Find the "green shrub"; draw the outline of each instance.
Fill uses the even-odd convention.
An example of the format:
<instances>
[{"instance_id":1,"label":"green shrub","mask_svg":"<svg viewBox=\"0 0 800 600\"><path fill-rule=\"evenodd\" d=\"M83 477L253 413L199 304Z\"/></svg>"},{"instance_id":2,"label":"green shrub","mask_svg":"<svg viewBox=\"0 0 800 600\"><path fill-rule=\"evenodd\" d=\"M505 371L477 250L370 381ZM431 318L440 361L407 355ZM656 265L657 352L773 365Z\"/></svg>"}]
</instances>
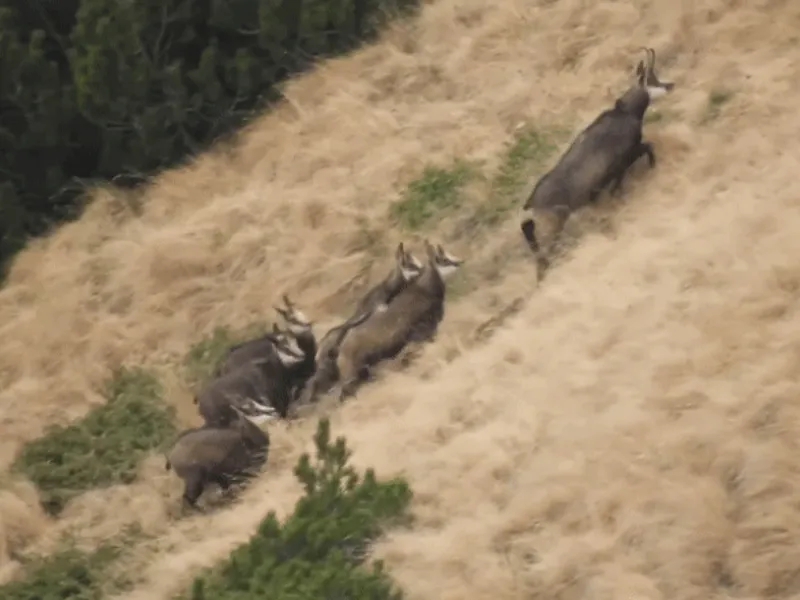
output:
<instances>
[{"instance_id":1,"label":"green shrub","mask_svg":"<svg viewBox=\"0 0 800 600\"><path fill-rule=\"evenodd\" d=\"M63 599L86 600L101 600L104 596L107 580L107 569L118 555L118 549L110 545L106 545L88 554L73 547L59 551L45 558L38 558L26 564L25 577L0 586L0 597L4 600L59 600Z\"/></svg>"},{"instance_id":2,"label":"green shrub","mask_svg":"<svg viewBox=\"0 0 800 600\"><path fill-rule=\"evenodd\" d=\"M556 131L544 130L529 125L518 130L506 148L499 167L492 179L487 202L480 205L475 219L486 225L496 224L519 200L518 195L529 180L532 174L541 169L557 148L555 141Z\"/></svg>"},{"instance_id":3,"label":"green shrub","mask_svg":"<svg viewBox=\"0 0 800 600\"><path fill-rule=\"evenodd\" d=\"M122 368L114 373L105 388L106 403L93 409L84 418L65 426L53 426L41 437L26 444L15 461L13 468L29 477L39 488L42 505L49 514L59 514L68 500L87 490L116 483L126 483L133 480L138 462L147 452L160 447L175 434L172 410L161 402L161 388L156 378L145 370Z\"/></svg>"},{"instance_id":4,"label":"green shrub","mask_svg":"<svg viewBox=\"0 0 800 600\"><path fill-rule=\"evenodd\" d=\"M339 598L351 600L395 600L402 598L378 560L369 568L362 567L370 543L387 527L403 518L411 497L409 486L401 479L378 481L370 468L361 476L347 463L351 454L341 436L331 443L329 420L321 419L315 436L316 460L312 462L307 453L300 458L294 472L305 489L292 514L281 525L272 511L267 515L250 541L233 551L224 564L195 580L190 591L181 597L193 600L252 600L266 598L273 600Z\"/></svg>"},{"instance_id":5,"label":"green shrub","mask_svg":"<svg viewBox=\"0 0 800 600\"><path fill-rule=\"evenodd\" d=\"M471 179L476 176L475 166L458 158L451 167L445 168L430 166L425 167L420 177L409 184L402 198L391 204L390 209L390 215L397 223L411 230L419 229L444 210L459 206L461 198L459 193L464 185Z\"/></svg>"}]
</instances>

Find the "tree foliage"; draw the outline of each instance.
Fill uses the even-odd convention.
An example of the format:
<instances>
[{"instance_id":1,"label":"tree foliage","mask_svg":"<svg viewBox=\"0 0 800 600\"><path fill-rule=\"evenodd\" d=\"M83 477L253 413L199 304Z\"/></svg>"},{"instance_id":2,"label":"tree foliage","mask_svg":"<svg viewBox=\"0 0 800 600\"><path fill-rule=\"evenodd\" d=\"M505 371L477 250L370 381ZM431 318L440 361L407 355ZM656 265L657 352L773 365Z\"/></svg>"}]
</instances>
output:
<instances>
[{"instance_id":1,"label":"tree foliage","mask_svg":"<svg viewBox=\"0 0 800 600\"><path fill-rule=\"evenodd\" d=\"M416 0L28 0L0 0L0 262L21 246L27 236L43 233L54 223L77 214L81 182L100 179L136 184L158 170L171 166L238 127L279 95L276 84L311 65L315 59L350 50L361 40L372 36L386 15L412 8Z\"/></svg>"},{"instance_id":2,"label":"tree foliage","mask_svg":"<svg viewBox=\"0 0 800 600\"><path fill-rule=\"evenodd\" d=\"M371 469L360 475L348 463L350 453L343 437L331 441L329 420L323 419L319 423L315 437L316 461L304 454L293 471L305 490L291 515L281 525L273 512L269 513L249 542L234 550L224 564L195 580L188 594L181 598L189 600L253 600L260 598L279 600L342 598L353 600L398 600L402 597L378 560L368 568L363 567L369 543L379 536L383 528L403 517L411 498L411 490L402 479L379 481Z\"/></svg>"}]
</instances>

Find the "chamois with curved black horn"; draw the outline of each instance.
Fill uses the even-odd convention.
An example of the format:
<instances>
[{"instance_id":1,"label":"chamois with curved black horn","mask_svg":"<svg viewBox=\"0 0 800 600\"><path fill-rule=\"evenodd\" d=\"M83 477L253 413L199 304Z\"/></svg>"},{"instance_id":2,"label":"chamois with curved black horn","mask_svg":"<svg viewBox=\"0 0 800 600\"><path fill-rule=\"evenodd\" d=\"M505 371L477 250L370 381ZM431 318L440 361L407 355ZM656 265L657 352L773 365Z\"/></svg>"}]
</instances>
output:
<instances>
[{"instance_id":1,"label":"chamois with curved black horn","mask_svg":"<svg viewBox=\"0 0 800 600\"><path fill-rule=\"evenodd\" d=\"M274 307L276 311L284 320L290 333L294 336L297 344L304 356L303 361L285 366L285 376L290 388L291 397L294 397L303 387L316 370L317 342L313 329L313 323L308 318L286 294L282 295L283 307L278 306Z\"/></svg>"},{"instance_id":2,"label":"chamois with curved black horn","mask_svg":"<svg viewBox=\"0 0 800 600\"><path fill-rule=\"evenodd\" d=\"M359 315L371 310L382 312L403 289L412 281L421 274L424 266L411 252L406 250L403 242L400 242L396 248L395 257L395 265L385 278L370 289L357 304L351 316Z\"/></svg>"},{"instance_id":3,"label":"chamois with curved black horn","mask_svg":"<svg viewBox=\"0 0 800 600\"><path fill-rule=\"evenodd\" d=\"M318 354L316 371L296 396L296 406L301 407L307 406L316 401L320 394L328 392L338 379L338 370L336 363L339 348L343 340L349 331L365 322L375 310L374 307L367 309L364 313L355 315L342 324L333 328L326 335L327 345L321 348L321 353L324 349L325 354Z\"/></svg>"},{"instance_id":4,"label":"chamois with curved black horn","mask_svg":"<svg viewBox=\"0 0 800 600\"><path fill-rule=\"evenodd\" d=\"M426 240L425 244L428 261L422 273L402 291L384 311L374 311L362 325L351 330L339 347L336 362L342 384L340 394L341 401L353 394L362 381L369 377L370 368L382 361L394 358L411 342L423 342L432 340L444 315L445 289L445 278L456 271L464 261L449 254L439 244L435 247Z\"/></svg>"},{"instance_id":5,"label":"chamois with curved black horn","mask_svg":"<svg viewBox=\"0 0 800 600\"><path fill-rule=\"evenodd\" d=\"M329 330L318 344L317 359L317 372L321 374L317 378L317 387L329 388L336 381L337 373L335 366L331 361L348 331L362 323L364 319L359 320L360 317L374 311L381 312L385 311L398 294L404 289L422 273L424 266L411 251L406 249L404 243L400 242L396 249L394 266L382 281L373 286L360 300L349 318L343 323Z\"/></svg>"},{"instance_id":6,"label":"chamois with curved black horn","mask_svg":"<svg viewBox=\"0 0 800 600\"><path fill-rule=\"evenodd\" d=\"M219 361L213 373L213 377L217 378L227 374L255 360L259 360L277 356L275 342L276 338L280 344L288 343L289 332L280 329L277 323L273 323L271 331L259 337L241 342L229 347Z\"/></svg>"},{"instance_id":7,"label":"chamois with curved black horn","mask_svg":"<svg viewBox=\"0 0 800 600\"><path fill-rule=\"evenodd\" d=\"M602 190L609 184L611 194L619 191L625 174L638 158L647 155L651 169L656 163L652 145L642 138L643 119L652 99L670 92L675 85L671 82L661 82L655 74L655 51L651 48L645 48L646 60L637 64L635 84L616 100L613 107L604 111L578 135L553 168L540 178L522 208L531 213L519 225L528 245L537 258L540 279L549 265L549 256L570 214L595 201Z\"/></svg>"},{"instance_id":8,"label":"chamois with curved black horn","mask_svg":"<svg viewBox=\"0 0 800 600\"><path fill-rule=\"evenodd\" d=\"M206 384L195 397L194 402L207 425L214 426L226 426L234 417L234 411L254 402L263 408L265 412L285 418L292 398L290 383L286 373L288 368L305 360L305 356L293 337L279 338L273 335L272 340L275 350L275 355L254 359L236 369Z\"/></svg>"}]
</instances>

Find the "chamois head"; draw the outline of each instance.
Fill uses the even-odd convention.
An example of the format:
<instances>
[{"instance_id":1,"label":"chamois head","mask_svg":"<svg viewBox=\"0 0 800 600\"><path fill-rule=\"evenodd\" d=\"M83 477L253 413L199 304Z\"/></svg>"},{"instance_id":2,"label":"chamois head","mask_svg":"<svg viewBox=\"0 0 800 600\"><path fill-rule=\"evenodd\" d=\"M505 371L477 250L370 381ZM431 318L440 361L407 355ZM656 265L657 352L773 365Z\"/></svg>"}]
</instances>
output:
<instances>
[{"instance_id":1,"label":"chamois head","mask_svg":"<svg viewBox=\"0 0 800 600\"><path fill-rule=\"evenodd\" d=\"M404 243L400 242L396 250L395 257L396 263L403 277L406 281L410 281L420 275L424 267L424 265L415 257L411 251L405 250Z\"/></svg>"},{"instance_id":2,"label":"chamois head","mask_svg":"<svg viewBox=\"0 0 800 600\"><path fill-rule=\"evenodd\" d=\"M287 335L286 331L281 331L277 325L273 324L273 331L265 335L272 343L279 361L285 366L290 366L299 363L305 359L305 354L298 344L293 335ZM265 364L269 359L265 358L254 361L258 364Z\"/></svg>"},{"instance_id":3,"label":"chamois head","mask_svg":"<svg viewBox=\"0 0 800 600\"><path fill-rule=\"evenodd\" d=\"M313 324L306 316L303 312L298 309L291 301L288 296L284 294L282 298L284 303L284 307L275 307L276 310L286 322L289 330L294 336L305 334L310 331Z\"/></svg>"},{"instance_id":4,"label":"chamois head","mask_svg":"<svg viewBox=\"0 0 800 600\"><path fill-rule=\"evenodd\" d=\"M666 94L674 88L674 82L663 82L659 80L655 73L655 50L651 48L642 47L646 54L646 60L640 60L636 68L636 78L638 86L646 89L651 99L657 98Z\"/></svg>"},{"instance_id":5,"label":"chamois head","mask_svg":"<svg viewBox=\"0 0 800 600\"><path fill-rule=\"evenodd\" d=\"M642 119L652 99L662 96L670 92L674 87L674 83L660 81L655 72L655 50L651 48L642 48L646 54L645 60L638 63L635 72L636 82L627 92L616 101L616 109L634 115L640 119Z\"/></svg>"},{"instance_id":6,"label":"chamois head","mask_svg":"<svg viewBox=\"0 0 800 600\"><path fill-rule=\"evenodd\" d=\"M430 265L434 267L443 279L454 273L463 264L464 260L460 259L445 251L441 245L434 246L427 240L425 240L425 246Z\"/></svg>"}]
</instances>

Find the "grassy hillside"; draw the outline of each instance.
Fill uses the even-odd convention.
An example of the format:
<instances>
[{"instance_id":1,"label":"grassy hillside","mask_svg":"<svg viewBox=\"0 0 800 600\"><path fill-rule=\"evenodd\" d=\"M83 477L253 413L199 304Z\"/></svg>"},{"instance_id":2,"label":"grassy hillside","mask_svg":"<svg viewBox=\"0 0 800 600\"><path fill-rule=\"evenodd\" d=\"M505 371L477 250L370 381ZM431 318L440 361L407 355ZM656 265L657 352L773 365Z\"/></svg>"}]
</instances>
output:
<instances>
[{"instance_id":1,"label":"grassy hillside","mask_svg":"<svg viewBox=\"0 0 800 600\"><path fill-rule=\"evenodd\" d=\"M427 235L467 261L451 290L440 336L407 371L387 372L332 415L332 428L347 438L355 464L388 476L403 473L414 490L412 527L388 535L374 550L410 599L426 599L789 597L796 594L800 513L796 480L800 415L797 370L800 316L794 308L800 283L800 188L794 143L800 118L798 103L800 6L785 0L615 3L435 0L413 22L399 23L373 46L327 64L286 86L287 104L252 125L235 149L208 153L186 168L164 174L140 197L101 189L84 217L21 253L0 296L0 470L9 471L20 448L52 424L73 422L104 401L107 379L122 365L148 370L181 426L199 422L190 398L197 350L220 326L234 332L274 318L273 307L286 292L324 329L342 315L362 288L387 271L396 242L405 239L418 254ZM8 474L0 491L0 577L19 575L22 553L52 551L67 532L89 549L132 529L140 541L126 550L126 583L113 596L125 600L162 600L184 592L196 573L219 562L250 537L270 509L284 517L301 492L291 470L309 444L316 422L291 427L274 425L269 469L235 504L202 516L178 517L180 486L156 453L139 464L134 479L76 494L55 517L39 509L39 493L25 477ZM661 75L676 82L676 93L654 105L645 128L660 161L653 172L638 164L619 203L607 202L573 222L577 244L539 288L519 233L517 204L558 150L623 88L643 44L659 49ZM484 326L520 297L523 308L486 336Z\"/></svg>"}]
</instances>

